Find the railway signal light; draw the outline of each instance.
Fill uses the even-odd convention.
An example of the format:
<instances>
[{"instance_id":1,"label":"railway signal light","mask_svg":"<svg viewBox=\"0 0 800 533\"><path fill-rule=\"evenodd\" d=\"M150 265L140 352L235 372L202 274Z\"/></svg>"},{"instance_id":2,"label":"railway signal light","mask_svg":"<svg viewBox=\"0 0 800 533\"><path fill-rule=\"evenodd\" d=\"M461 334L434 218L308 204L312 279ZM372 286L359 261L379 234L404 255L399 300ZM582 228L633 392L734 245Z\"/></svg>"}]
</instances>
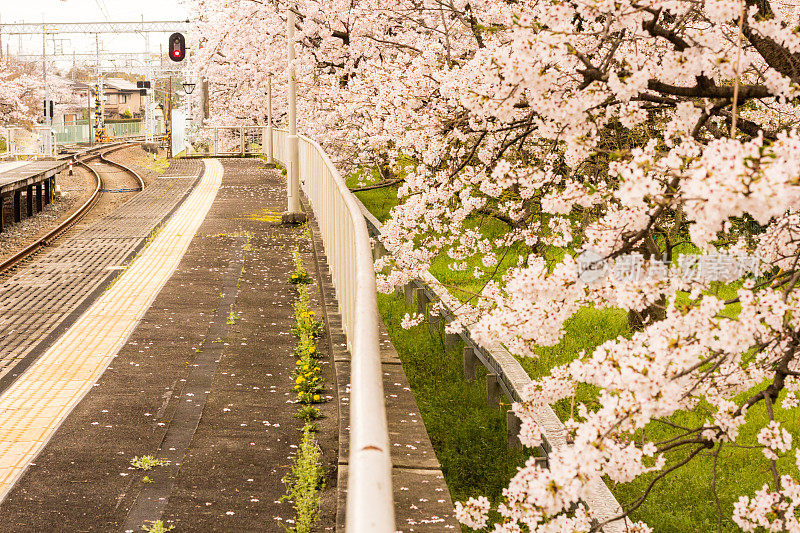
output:
<instances>
[{"instance_id":1,"label":"railway signal light","mask_svg":"<svg viewBox=\"0 0 800 533\"><path fill-rule=\"evenodd\" d=\"M54 117L54 101L45 99L43 101L43 107L45 121L49 118L51 121Z\"/></svg>"},{"instance_id":2,"label":"railway signal light","mask_svg":"<svg viewBox=\"0 0 800 533\"><path fill-rule=\"evenodd\" d=\"M136 83L139 90L141 96L147 96L147 90L151 88L151 82L149 81L137 81Z\"/></svg>"},{"instance_id":3,"label":"railway signal light","mask_svg":"<svg viewBox=\"0 0 800 533\"><path fill-rule=\"evenodd\" d=\"M169 42L168 51L170 59L175 62L180 62L185 59L186 49L185 37L180 33L173 33L169 38Z\"/></svg>"}]
</instances>

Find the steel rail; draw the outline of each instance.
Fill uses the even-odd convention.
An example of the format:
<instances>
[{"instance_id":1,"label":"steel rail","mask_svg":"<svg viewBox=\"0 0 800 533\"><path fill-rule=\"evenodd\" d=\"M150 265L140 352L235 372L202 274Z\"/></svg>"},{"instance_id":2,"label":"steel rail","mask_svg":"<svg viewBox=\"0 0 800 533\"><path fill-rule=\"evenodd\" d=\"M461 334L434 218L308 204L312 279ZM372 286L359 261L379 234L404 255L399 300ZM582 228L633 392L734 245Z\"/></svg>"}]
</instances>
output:
<instances>
[{"instance_id":1,"label":"steel rail","mask_svg":"<svg viewBox=\"0 0 800 533\"><path fill-rule=\"evenodd\" d=\"M110 153L117 151L126 147L127 145L109 150L100 154L99 156L101 161L106 164L117 167L135 177L139 185L137 190L141 191L145 188L145 184L142 178L137 172L121 163L107 159L106 156Z\"/></svg>"},{"instance_id":2,"label":"steel rail","mask_svg":"<svg viewBox=\"0 0 800 533\"><path fill-rule=\"evenodd\" d=\"M3 272L16 265L42 248L48 246L51 242L84 217L99 199L102 193L103 183L101 176L97 171L87 164L88 161L98 158L102 160L106 154L125 148L132 143L125 143L118 146L114 146L104 152L94 153L110 147L106 146L97 147L65 157L74 157L76 163L88 169L95 177L95 188L90 197L74 212L64 221L46 234L4 261L0 265L0 272ZM134 174L143 187L143 181L139 175L120 164L116 164ZM112 165L117 163L111 162Z\"/></svg>"}]
</instances>

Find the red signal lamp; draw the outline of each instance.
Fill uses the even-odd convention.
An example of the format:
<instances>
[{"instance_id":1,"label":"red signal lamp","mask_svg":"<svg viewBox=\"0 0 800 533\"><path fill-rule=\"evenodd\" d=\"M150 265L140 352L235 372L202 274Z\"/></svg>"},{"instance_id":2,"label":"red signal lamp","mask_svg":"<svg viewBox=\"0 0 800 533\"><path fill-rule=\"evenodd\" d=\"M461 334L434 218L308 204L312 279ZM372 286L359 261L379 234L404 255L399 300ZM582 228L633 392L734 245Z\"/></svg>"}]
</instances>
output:
<instances>
[{"instance_id":1,"label":"red signal lamp","mask_svg":"<svg viewBox=\"0 0 800 533\"><path fill-rule=\"evenodd\" d=\"M174 33L169 38L169 43L168 47L170 59L175 62L180 62L184 60L186 55L186 48L185 37L180 33Z\"/></svg>"}]
</instances>

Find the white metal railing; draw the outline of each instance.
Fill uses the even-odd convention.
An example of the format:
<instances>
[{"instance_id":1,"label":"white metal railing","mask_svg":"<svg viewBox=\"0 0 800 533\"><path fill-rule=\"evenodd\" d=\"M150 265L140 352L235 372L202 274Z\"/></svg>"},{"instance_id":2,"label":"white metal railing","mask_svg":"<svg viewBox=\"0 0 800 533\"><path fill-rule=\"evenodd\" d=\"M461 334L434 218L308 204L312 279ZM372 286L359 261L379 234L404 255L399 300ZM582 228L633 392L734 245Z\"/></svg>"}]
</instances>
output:
<instances>
[{"instance_id":1,"label":"white metal railing","mask_svg":"<svg viewBox=\"0 0 800 533\"><path fill-rule=\"evenodd\" d=\"M203 128L198 136L189 143L188 155L233 156L261 155L265 153L264 139L268 138L266 126L212 126Z\"/></svg>"},{"instance_id":2,"label":"white metal railing","mask_svg":"<svg viewBox=\"0 0 800 533\"><path fill-rule=\"evenodd\" d=\"M350 440L346 516L346 530L350 533L393 533L395 529L390 450L383 389L379 346L377 296L370 237L357 200L347 187L344 180L319 144L304 136L298 136L299 152L299 173L302 190L309 200L318 224L329 265L351 357L350 418ZM287 131L275 129L271 133L264 128L265 137L272 133L272 156L280 162L287 162Z\"/></svg>"},{"instance_id":3,"label":"white metal railing","mask_svg":"<svg viewBox=\"0 0 800 533\"><path fill-rule=\"evenodd\" d=\"M1 155L7 157L51 158L57 156L57 149L56 136L53 130L48 126L36 126L32 132L27 129L19 126L10 126L3 128L3 133L0 134L6 141L6 152Z\"/></svg>"}]
</instances>

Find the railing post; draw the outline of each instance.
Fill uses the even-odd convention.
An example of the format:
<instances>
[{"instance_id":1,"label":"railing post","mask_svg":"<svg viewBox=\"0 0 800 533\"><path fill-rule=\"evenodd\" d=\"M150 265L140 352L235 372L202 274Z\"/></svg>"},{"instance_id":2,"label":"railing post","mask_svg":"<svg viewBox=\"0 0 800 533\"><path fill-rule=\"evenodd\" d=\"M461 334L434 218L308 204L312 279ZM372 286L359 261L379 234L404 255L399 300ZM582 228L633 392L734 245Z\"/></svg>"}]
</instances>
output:
<instances>
[{"instance_id":1,"label":"railing post","mask_svg":"<svg viewBox=\"0 0 800 533\"><path fill-rule=\"evenodd\" d=\"M422 315L427 313L427 306L428 300L423 288L415 288L414 290L416 297L416 313Z\"/></svg>"},{"instance_id":2,"label":"railing post","mask_svg":"<svg viewBox=\"0 0 800 533\"><path fill-rule=\"evenodd\" d=\"M444 320L441 314L434 314L435 309L432 309L429 315L429 328L432 334L436 334L441 335L443 328Z\"/></svg>"},{"instance_id":3,"label":"railing post","mask_svg":"<svg viewBox=\"0 0 800 533\"><path fill-rule=\"evenodd\" d=\"M246 154L245 137L244 127L240 127L239 130L240 135L241 155L243 158Z\"/></svg>"},{"instance_id":4,"label":"railing post","mask_svg":"<svg viewBox=\"0 0 800 533\"><path fill-rule=\"evenodd\" d=\"M490 405L495 406L499 405L500 395L500 387L497 373L487 373L486 379L487 401Z\"/></svg>"},{"instance_id":5,"label":"railing post","mask_svg":"<svg viewBox=\"0 0 800 533\"><path fill-rule=\"evenodd\" d=\"M267 126L262 133L262 154L266 157L266 161L268 165L274 165L273 138L273 126Z\"/></svg>"},{"instance_id":6,"label":"railing post","mask_svg":"<svg viewBox=\"0 0 800 533\"><path fill-rule=\"evenodd\" d=\"M388 254L384 246L377 238L373 247L373 262Z\"/></svg>"},{"instance_id":7,"label":"railing post","mask_svg":"<svg viewBox=\"0 0 800 533\"><path fill-rule=\"evenodd\" d=\"M403 286L403 290L405 302L406 306L411 306L413 303L414 292L413 291L414 288L412 283L410 282Z\"/></svg>"},{"instance_id":8,"label":"railing post","mask_svg":"<svg viewBox=\"0 0 800 533\"><path fill-rule=\"evenodd\" d=\"M521 429L521 421L511 409L506 414L508 448L512 450L522 450L523 446L519 438L519 434Z\"/></svg>"},{"instance_id":9,"label":"railing post","mask_svg":"<svg viewBox=\"0 0 800 533\"><path fill-rule=\"evenodd\" d=\"M473 381L475 378L475 370L477 359L476 354L475 356L474 348L470 346L465 346L463 352L463 358L464 376L467 381Z\"/></svg>"},{"instance_id":10,"label":"railing post","mask_svg":"<svg viewBox=\"0 0 800 533\"><path fill-rule=\"evenodd\" d=\"M460 339L460 335L457 333L445 333L445 346L447 350L451 350L455 348L457 344Z\"/></svg>"}]
</instances>

